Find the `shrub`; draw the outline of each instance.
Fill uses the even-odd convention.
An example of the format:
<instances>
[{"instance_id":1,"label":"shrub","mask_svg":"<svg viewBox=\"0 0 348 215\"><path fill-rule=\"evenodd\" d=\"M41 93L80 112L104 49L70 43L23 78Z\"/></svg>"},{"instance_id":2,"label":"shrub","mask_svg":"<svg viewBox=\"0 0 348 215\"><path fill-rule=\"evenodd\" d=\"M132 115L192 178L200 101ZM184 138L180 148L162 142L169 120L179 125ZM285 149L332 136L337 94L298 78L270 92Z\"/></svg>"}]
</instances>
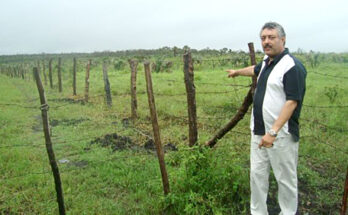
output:
<instances>
[{"instance_id":1,"label":"shrub","mask_svg":"<svg viewBox=\"0 0 348 215\"><path fill-rule=\"evenodd\" d=\"M117 70L121 70L125 68L126 63L124 61L120 60L119 60L115 62L114 65L114 69Z\"/></svg>"},{"instance_id":2,"label":"shrub","mask_svg":"<svg viewBox=\"0 0 348 215\"><path fill-rule=\"evenodd\" d=\"M170 214L235 214L245 214L249 195L248 173L244 171L240 164L237 164L238 160L231 161L229 156L228 162L220 156L216 156L215 151L204 147L196 146L192 148L179 150L182 159L180 164L179 171L176 171L177 175L171 177L176 178L172 184L171 193L166 197L165 202L166 212ZM174 163L178 166L178 157L176 154Z\"/></svg>"},{"instance_id":3,"label":"shrub","mask_svg":"<svg viewBox=\"0 0 348 215\"><path fill-rule=\"evenodd\" d=\"M334 103L338 97L338 86L336 85L337 86L329 87L325 87L324 90L324 95L326 95L329 99L330 103Z\"/></svg>"},{"instance_id":4,"label":"shrub","mask_svg":"<svg viewBox=\"0 0 348 215\"><path fill-rule=\"evenodd\" d=\"M151 64L151 69L152 71L157 73L161 72L165 72L164 71L169 73L173 71L169 70L171 69L173 65L172 61L163 61L165 60L158 58L160 59L158 59L154 62Z\"/></svg>"}]
</instances>

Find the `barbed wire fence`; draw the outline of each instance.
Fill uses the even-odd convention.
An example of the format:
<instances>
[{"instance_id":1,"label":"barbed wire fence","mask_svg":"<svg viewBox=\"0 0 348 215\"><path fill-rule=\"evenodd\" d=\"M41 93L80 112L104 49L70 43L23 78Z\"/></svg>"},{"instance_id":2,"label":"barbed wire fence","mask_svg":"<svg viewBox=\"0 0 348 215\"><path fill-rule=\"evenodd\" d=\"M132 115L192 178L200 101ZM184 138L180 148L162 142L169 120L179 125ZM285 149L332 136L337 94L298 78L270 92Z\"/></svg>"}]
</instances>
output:
<instances>
[{"instance_id":1,"label":"barbed wire fence","mask_svg":"<svg viewBox=\"0 0 348 215\"><path fill-rule=\"evenodd\" d=\"M13 78L21 78L25 80L30 81L29 75L17 67L10 69L0 69L1 73ZM301 120L305 121L317 126L336 132L343 133L348 131L348 129L331 126L312 119L302 118ZM335 109L343 109L348 108L348 105L331 105L327 106L304 104L303 109L313 109L311 108L328 110ZM346 152L338 150L333 143L323 141L315 135L306 135L302 138L314 138L319 144L323 144L333 149L337 153L346 156ZM8 149L20 147L25 147L34 148L38 147L44 148L43 144L30 143L26 144L13 144L8 143L8 144L0 146L0 149L4 148ZM95 136L83 138L74 140L56 141L56 146L70 145L75 142L82 142L89 141L93 138L98 138ZM32 175L39 175L52 173L49 171L44 172L31 172L21 175L4 178L0 178L0 180L13 180L19 178L23 178ZM0 103L0 107L10 107L23 108L36 109L39 107L30 106L14 103ZM154 139L150 134L151 130L143 131L133 125L126 128L130 129L139 134L145 136L149 139ZM96 165L106 163L118 159L127 159L134 156L126 156L118 158L113 158L101 161L94 161L88 164L88 166L92 167ZM71 105L70 101L81 101L80 104L84 104L83 99L79 100L54 101L57 102L67 102L66 104L51 106L50 109L56 110ZM214 94L218 95L232 93L235 91L200 91L195 94ZM174 97L187 95L185 93L154 93L155 96ZM187 116L183 115L180 116L167 114L169 116L164 116L176 120L188 122ZM239 90L247 89L251 85L224 84L224 86L230 86L236 88ZM66 168L62 169L61 173L66 173L72 171L80 171L80 168ZM347 78L344 76L337 76L327 75L315 72L311 73L323 76L324 75L331 78ZM196 85L222 85L219 83L197 82ZM216 117L212 116L198 118L201 119L224 119L224 117ZM219 62L222 60L201 59L201 62ZM131 96L131 93L117 93L112 96ZM181 81L169 79L159 79L157 80L179 83ZM250 135L249 133L241 131L233 131L230 133L237 133L241 135ZM105 97L105 94L100 94L89 97L89 99ZM227 145L218 146L219 149L224 147L228 148L232 146ZM137 95L145 95L145 92L137 92ZM152 180L159 182L159 176ZM239 144L248 145L247 141ZM213 127L215 131L219 128Z\"/></svg>"}]
</instances>

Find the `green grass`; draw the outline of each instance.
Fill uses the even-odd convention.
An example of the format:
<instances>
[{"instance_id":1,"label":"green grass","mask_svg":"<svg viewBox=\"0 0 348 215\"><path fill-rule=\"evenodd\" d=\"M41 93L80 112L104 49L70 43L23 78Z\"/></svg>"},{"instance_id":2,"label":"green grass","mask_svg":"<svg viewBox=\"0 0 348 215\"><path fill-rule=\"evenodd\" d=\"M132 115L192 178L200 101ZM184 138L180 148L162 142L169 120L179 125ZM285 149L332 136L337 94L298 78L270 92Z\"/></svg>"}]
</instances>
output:
<instances>
[{"instance_id":1,"label":"green grass","mask_svg":"<svg viewBox=\"0 0 348 215\"><path fill-rule=\"evenodd\" d=\"M63 92L58 94L56 68L54 72L54 89L45 86L49 107L49 116L52 127L52 140L57 161L67 159L69 163L59 163L66 209L69 214L244 214L248 211L249 197L249 114L211 150L198 147L192 149L188 148L188 132L185 88L181 62L175 62L172 73L152 73L156 105L163 144L172 143L178 147L179 151L166 153L166 161L171 189L170 195L165 197L163 193L158 161L155 153L141 148L152 134L152 128L149 115L143 66L139 65L137 78L138 120L134 122L130 121L130 72L127 66L121 70L115 70L111 64L108 69L113 101L113 106L108 109L104 103L104 89L101 62L92 67L90 77L90 103L84 105L66 100L83 98L85 68L83 60L78 63L77 96L72 96L71 62L66 60L63 64ZM341 202L348 157L347 133L348 129L348 107L335 107L348 105L346 79L321 75L346 76L347 63L326 62L313 69L308 67L307 90L301 117L301 132L299 168L300 203L300 212L312 214L337 214ZM0 214L58 214L53 180L44 143L37 88L34 82L0 75ZM237 88L229 85L250 85L250 78L227 79L225 69L233 65L213 66L209 61L195 66L195 78L199 141L200 146L234 116L249 88ZM89 144L95 139L112 133L129 137L134 144L139 146L132 149L114 152L110 147L102 147L97 144ZM270 191L270 210L276 211L276 184L272 176ZM320 108L333 105L335 108ZM125 122L131 123L128 127Z\"/></svg>"}]
</instances>

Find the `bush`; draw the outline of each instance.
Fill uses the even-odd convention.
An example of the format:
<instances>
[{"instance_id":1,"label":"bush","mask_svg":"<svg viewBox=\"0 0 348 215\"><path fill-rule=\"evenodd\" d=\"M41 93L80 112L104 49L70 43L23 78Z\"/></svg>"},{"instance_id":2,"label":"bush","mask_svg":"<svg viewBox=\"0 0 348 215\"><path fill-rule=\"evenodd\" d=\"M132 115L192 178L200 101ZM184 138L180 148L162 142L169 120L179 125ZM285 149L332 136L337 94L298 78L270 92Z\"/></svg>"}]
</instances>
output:
<instances>
[{"instance_id":1,"label":"bush","mask_svg":"<svg viewBox=\"0 0 348 215\"><path fill-rule=\"evenodd\" d=\"M330 103L334 103L338 97L338 86L336 85L332 87L325 87L324 90L324 95L328 97L330 102Z\"/></svg>"},{"instance_id":2,"label":"bush","mask_svg":"<svg viewBox=\"0 0 348 215\"><path fill-rule=\"evenodd\" d=\"M117 70L121 70L125 68L126 64L124 61L120 60L118 60L118 61L114 63L114 69Z\"/></svg>"},{"instance_id":3,"label":"bush","mask_svg":"<svg viewBox=\"0 0 348 215\"><path fill-rule=\"evenodd\" d=\"M171 177L175 178L171 188L172 192L166 197L165 202L166 212L170 214L245 214L247 210L249 191L248 173L242 169L241 164L236 163L239 160L231 161L229 156L228 162L221 156L216 156L216 151L203 147L196 146L192 148L179 150L181 157L180 170L176 171L177 175ZM174 158L176 166L178 164L178 154Z\"/></svg>"},{"instance_id":4,"label":"bush","mask_svg":"<svg viewBox=\"0 0 348 215\"><path fill-rule=\"evenodd\" d=\"M158 58L160 59L156 59L156 61L151 64L151 70L156 73L162 72L166 72L170 73L172 72L171 69L173 65L172 61L163 61L165 60Z\"/></svg>"}]
</instances>

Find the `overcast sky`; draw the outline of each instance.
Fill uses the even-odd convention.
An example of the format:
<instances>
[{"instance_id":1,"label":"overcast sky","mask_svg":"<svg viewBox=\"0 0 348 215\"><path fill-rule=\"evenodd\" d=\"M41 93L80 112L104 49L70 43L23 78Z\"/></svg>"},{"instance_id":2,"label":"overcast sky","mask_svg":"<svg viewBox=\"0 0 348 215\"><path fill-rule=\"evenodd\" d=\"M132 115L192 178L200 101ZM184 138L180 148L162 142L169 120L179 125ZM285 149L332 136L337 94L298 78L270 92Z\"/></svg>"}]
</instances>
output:
<instances>
[{"instance_id":1,"label":"overcast sky","mask_svg":"<svg viewBox=\"0 0 348 215\"><path fill-rule=\"evenodd\" d=\"M247 50L247 42L254 42L256 49L262 50L259 39L259 30L266 21L275 21L283 25L287 36L287 46L290 50L295 51L300 48L306 51L310 50L324 52L348 52L348 0L293 0L289 1L233 0L73 0L0 0L0 55L8 54L47 53L109 51L132 49L153 49L165 46L175 46L182 47L186 45L198 49L208 48L220 49L226 47L233 50Z\"/></svg>"}]
</instances>

